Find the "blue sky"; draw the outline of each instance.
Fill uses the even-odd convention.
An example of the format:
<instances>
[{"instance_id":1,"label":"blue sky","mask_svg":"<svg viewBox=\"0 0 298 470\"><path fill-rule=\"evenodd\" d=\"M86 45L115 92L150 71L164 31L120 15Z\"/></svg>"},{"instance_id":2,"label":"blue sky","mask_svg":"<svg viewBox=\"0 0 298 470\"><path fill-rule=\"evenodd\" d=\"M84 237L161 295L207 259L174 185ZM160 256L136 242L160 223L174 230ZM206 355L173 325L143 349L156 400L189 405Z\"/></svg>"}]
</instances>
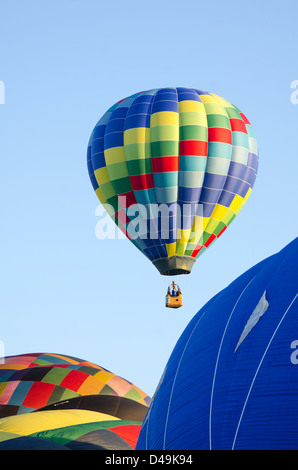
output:
<instances>
[{"instance_id":1,"label":"blue sky","mask_svg":"<svg viewBox=\"0 0 298 470\"><path fill-rule=\"evenodd\" d=\"M298 78L297 55L297 23L298 5L286 0L282 2L193 1L107 2L92 0L0 1L0 80L5 84L5 103L0 105L1 207L1 320L0 337L7 356L29 352L53 352L73 355L96 363L133 382L152 396L175 343L194 314L214 295L255 263L278 251L297 236L297 199L298 149L297 138L298 106L291 102L291 83ZM97 199L90 184L86 164L86 150L90 134L98 119L115 102L138 91L167 86L192 87L216 93L239 107L252 123L258 141L260 157L259 171L253 192L244 208L222 237L197 261L190 276L176 276L184 295L184 307L175 311L163 307L167 284L173 279L161 276L150 262L127 240L98 240L95 235Z\"/></svg>"}]
</instances>

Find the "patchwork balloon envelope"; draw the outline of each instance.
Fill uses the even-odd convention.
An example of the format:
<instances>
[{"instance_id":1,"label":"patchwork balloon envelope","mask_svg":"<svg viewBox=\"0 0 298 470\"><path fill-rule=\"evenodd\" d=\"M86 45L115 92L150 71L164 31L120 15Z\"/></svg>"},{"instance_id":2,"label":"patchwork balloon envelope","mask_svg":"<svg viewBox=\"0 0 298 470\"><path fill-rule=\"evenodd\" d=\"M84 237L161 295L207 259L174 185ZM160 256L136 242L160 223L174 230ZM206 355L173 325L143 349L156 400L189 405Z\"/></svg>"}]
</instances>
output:
<instances>
[{"instance_id":1,"label":"patchwork balloon envelope","mask_svg":"<svg viewBox=\"0 0 298 470\"><path fill-rule=\"evenodd\" d=\"M189 274L196 260L227 229L247 200L255 181L258 167L258 149L252 126L244 114L234 105L215 94L194 89L181 87L155 89L134 94L114 104L100 119L93 130L89 141L87 155L89 176L97 196L119 228L132 242L156 267L162 275Z\"/></svg>"},{"instance_id":2,"label":"patchwork balloon envelope","mask_svg":"<svg viewBox=\"0 0 298 470\"><path fill-rule=\"evenodd\" d=\"M151 400L144 392L130 382L95 364L81 359L59 354L35 353L2 358L0 366L0 449L52 449L56 448L75 449L103 449L128 450L135 447L142 423Z\"/></svg>"}]
</instances>

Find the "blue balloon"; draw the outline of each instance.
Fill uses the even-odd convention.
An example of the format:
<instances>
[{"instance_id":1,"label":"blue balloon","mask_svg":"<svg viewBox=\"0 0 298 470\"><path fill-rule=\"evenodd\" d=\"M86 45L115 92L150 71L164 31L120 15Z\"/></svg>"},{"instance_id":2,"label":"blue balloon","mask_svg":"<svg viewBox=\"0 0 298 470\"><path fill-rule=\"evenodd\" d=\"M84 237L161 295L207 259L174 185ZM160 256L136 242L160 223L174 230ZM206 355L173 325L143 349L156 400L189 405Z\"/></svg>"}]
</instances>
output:
<instances>
[{"instance_id":1,"label":"blue balloon","mask_svg":"<svg viewBox=\"0 0 298 470\"><path fill-rule=\"evenodd\" d=\"M298 237L280 252L262 261L243 274L209 301L192 319L179 339L169 359L152 403L147 413L138 441L136 449L159 450L189 450L200 449L205 450L298 449Z\"/></svg>"}]
</instances>

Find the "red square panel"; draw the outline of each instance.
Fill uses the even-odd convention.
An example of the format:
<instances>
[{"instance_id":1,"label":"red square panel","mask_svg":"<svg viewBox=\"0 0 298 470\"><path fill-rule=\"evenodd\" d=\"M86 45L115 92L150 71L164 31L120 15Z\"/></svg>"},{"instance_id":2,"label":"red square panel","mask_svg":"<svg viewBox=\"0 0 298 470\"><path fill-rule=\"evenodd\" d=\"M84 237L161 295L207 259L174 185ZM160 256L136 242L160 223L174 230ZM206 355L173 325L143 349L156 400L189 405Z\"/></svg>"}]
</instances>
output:
<instances>
[{"instance_id":1,"label":"red square panel","mask_svg":"<svg viewBox=\"0 0 298 470\"><path fill-rule=\"evenodd\" d=\"M123 426L119 426L109 429L112 431L116 434L123 438L133 449L135 449L139 435L141 429L141 425L125 425Z\"/></svg>"},{"instance_id":2,"label":"red square panel","mask_svg":"<svg viewBox=\"0 0 298 470\"><path fill-rule=\"evenodd\" d=\"M179 152L180 156L207 156L208 143L204 141L196 141L192 140L194 141L180 141L179 146Z\"/></svg>"},{"instance_id":3,"label":"red square panel","mask_svg":"<svg viewBox=\"0 0 298 470\"><path fill-rule=\"evenodd\" d=\"M130 191L117 196L121 207L123 208L127 208L137 203L135 196L133 192L134 191Z\"/></svg>"},{"instance_id":4,"label":"red square panel","mask_svg":"<svg viewBox=\"0 0 298 470\"><path fill-rule=\"evenodd\" d=\"M88 374L85 373L80 371L74 370L72 370L63 380L60 385L70 390L77 391L84 382L88 377Z\"/></svg>"},{"instance_id":5,"label":"red square panel","mask_svg":"<svg viewBox=\"0 0 298 470\"><path fill-rule=\"evenodd\" d=\"M132 187L133 191L139 190L150 189L154 187L154 183L153 176L150 172L149 174L136 175L130 176L130 180Z\"/></svg>"},{"instance_id":6,"label":"red square panel","mask_svg":"<svg viewBox=\"0 0 298 470\"><path fill-rule=\"evenodd\" d=\"M209 142L219 142L232 144L232 134L230 130L229 129L221 128L209 128L208 131L208 138Z\"/></svg>"},{"instance_id":7,"label":"red square panel","mask_svg":"<svg viewBox=\"0 0 298 470\"><path fill-rule=\"evenodd\" d=\"M230 119L231 128L233 132L242 132L247 134L247 131L246 126L243 120L237 119Z\"/></svg>"},{"instance_id":8,"label":"red square panel","mask_svg":"<svg viewBox=\"0 0 298 470\"><path fill-rule=\"evenodd\" d=\"M22 405L22 406L37 409L47 405L49 399L55 387L55 384L50 384L42 382L34 382L31 387Z\"/></svg>"}]
</instances>

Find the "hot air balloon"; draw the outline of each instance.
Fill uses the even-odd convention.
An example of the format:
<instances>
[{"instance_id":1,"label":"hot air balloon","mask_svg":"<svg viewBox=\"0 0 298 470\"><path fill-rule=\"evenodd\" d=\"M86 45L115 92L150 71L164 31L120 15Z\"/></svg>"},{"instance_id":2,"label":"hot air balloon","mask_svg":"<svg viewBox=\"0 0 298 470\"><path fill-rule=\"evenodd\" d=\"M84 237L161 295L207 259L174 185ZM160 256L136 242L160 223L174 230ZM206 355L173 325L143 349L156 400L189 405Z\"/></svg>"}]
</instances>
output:
<instances>
[{"instance_id":1,"label":"hot air balloon","mask_svg":"<svg viewBox=\"0 0 298 470\"><path fill-rule=\"evenodd\" d=\"M7 449L99 449L129 450L135 447L142 423L151 400L144 392L130 382L93 363L74 357L50 353L32 353L2 358L0 366L0 450Z\"/></svg>"},{"instance_id":2,"label":"hot air balloon","mask_svg":"<svg viewBox=\"0 0 298 470\"><path fill-rule=\"evenodd\" d=\"M161 274L170 276L190 273L197 258L219 238L234 219L248 199L255 181L258 165L258 149L252 126L244 114L232 104L215 94L194 89L180 87L155 89L134 94L114 104L97 123L90 136L87 153L87 160L90 179L96 195L120 229L143 254L151 261Z\"/></svg>"},{"instance_id":3,"label":"hot air balloon","mask_svg":"<svg viewBox=\"0 0 298 470\"><path fill-rule=\"evenodd\" d=\"M279 252L263 260L234 280L231 284L208 301L192 319L178 340L168 361L143 424L136 449L157 450L297 450L298 446L298 294L298 237Z\"/></svg>"}]
</instances>

